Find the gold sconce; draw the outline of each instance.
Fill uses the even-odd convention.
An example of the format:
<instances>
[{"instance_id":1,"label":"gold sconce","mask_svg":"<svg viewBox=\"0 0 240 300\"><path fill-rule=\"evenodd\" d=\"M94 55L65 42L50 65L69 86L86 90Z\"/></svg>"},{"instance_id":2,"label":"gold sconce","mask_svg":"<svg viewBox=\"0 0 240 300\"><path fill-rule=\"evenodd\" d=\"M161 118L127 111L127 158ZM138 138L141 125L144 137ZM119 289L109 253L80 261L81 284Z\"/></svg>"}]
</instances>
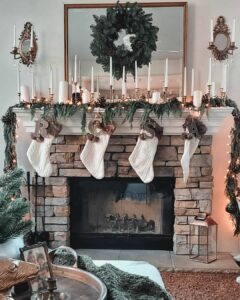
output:
<instances>
[{"instance_id":1,"label":"gold sconce","mask_svg":"<svg viewBox=\"0 0 240 300\"><path fill-rule=\"evenodd\" d=\"M22 64L29 66L29 65L34 63L36 57L37 51L37 38L35 32L34 32L32 23L28 22L24 24L24 29L21 34L19 39L19 43L18 47L16 46L15 37L15 26L14 29L14 43L12 51L10 53L14 55L14 59L19 59Z\"/></svg>"},{"instance_id":2,"label":"gold sconce","mask_svg":"<svg viewBox=\"0 0 240 300\"><path fill-rule=\"evenodd\" d=\"M237 48L235 44L235 19L233 22L232 34L230 31L228 26L225 21L225 19L223 16L219 16L216 24L213 29L213 24L211 27L211 41L210 41L208 49L212 51L212 53L216 60L222 61L227 59L229 55L233 55L233 51Z\"/></svg>"}]
</instances>

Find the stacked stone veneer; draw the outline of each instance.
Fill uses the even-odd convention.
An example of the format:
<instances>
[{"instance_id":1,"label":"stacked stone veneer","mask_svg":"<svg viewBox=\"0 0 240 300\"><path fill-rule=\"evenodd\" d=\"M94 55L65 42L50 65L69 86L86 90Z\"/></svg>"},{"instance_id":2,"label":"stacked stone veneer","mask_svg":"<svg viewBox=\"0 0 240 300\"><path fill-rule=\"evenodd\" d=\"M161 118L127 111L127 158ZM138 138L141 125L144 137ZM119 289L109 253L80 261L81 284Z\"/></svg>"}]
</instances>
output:
<instances>
[{"instance_id":1,"label":"stacked stone veneer","mask_svg":"<svg viewBox=\"0 0 240 300\"><path fill-rule=\"evenodd\" d=\"M184 142L180 136L163 136L159 143L154 162L155 177L176 177L176 183L174 192L175 196L175 201L174 210L175 214L174 237L174 251L178 254L188 254L189 228L189 224L199 212L204 212L211 213L212 191L213 178L212 175L212 161L211 152L212 136L206 136L202 139L198 148L191 161L190 176L187 185L183 182L180 162L184 148ZM51 148L51 154L50 158L54 169L52 176L46 179L46 204L45 229L50 232L51 244L52 247L68 244L70 236L70 206L68 177L89 177L90 175L80 160L80 154L86 141L85 136L59 136L54 142ZM111 136L109 144L105 156L105 177L138 177L129 164L128 157L133 150L137 140L137 136ZM43 191L40 185L38 191L38 195L37 199L39 216L38 221L39 228L42 228L43 202Z\"/></svg>"}]
</instances>

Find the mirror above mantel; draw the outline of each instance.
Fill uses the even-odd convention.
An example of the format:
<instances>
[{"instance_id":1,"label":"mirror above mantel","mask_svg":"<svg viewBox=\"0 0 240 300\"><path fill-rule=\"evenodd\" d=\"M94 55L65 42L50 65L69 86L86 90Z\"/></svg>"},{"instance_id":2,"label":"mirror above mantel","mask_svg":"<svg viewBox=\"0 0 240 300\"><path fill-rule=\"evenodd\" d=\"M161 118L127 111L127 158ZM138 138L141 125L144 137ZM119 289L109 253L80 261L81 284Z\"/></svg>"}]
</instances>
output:
<instances>
[{"instance_id":1,"label":"mirror above mantel","mask_svg":"<svg viewBox=\"0 0 240 300\"><path fill-rule=\"evenodd\" d=\"M187 2L173 2L157 2L155 3L139 3L146 13L152 13L152 24L159 28L157 35L156 50L152 52L151 63L151 90L163 91L164 83L165 63L167 57L168 59L168 91L171 95L182 96L183 78L183 71L186 64L187 21ZM71 82L74 75L74 59L76 54L80 60L81 72L81 86L90 90L91 80L91 70L93 65L94 70L95 88L99 87L100 95L109 96L109 72L105 72L100 64L96 64L96 59L91 52L90 47L93 37L91 36L92 32L90 26L94 24L94 19L93 15L101 16L106 14L107 7L113 7L117 4L96 4L64 4L64 22L65 26L64 31L65 59L65 80ZM138 69L138 76L140 93L145 93L147 89L148 66L146 65ZM134 78L131 74L127 74L127 91L129 96L132 96L134 92ZM115 95L121 94L122 79L118 80L114 80Z\"/></svg>"}]
</instances>

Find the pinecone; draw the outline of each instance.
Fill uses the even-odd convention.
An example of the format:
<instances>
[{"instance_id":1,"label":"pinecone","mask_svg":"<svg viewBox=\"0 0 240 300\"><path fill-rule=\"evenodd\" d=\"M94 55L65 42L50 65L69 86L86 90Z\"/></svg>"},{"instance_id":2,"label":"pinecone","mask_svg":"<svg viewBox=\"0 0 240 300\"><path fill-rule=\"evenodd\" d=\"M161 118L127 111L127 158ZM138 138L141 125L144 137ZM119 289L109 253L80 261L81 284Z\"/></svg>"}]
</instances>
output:
<instances>
[{"instance_id":1,"label":"pinecone","mask_svg":"<svg viewBox=\"0 0 240 300\"><path fill-rule=\"evenodd\" d=\"M102 97L98 98L97 102L97 106L102 107L100 108L104 108L106 105L106 98L104 96L100 96Z\"/></svg>"}]
</instances>

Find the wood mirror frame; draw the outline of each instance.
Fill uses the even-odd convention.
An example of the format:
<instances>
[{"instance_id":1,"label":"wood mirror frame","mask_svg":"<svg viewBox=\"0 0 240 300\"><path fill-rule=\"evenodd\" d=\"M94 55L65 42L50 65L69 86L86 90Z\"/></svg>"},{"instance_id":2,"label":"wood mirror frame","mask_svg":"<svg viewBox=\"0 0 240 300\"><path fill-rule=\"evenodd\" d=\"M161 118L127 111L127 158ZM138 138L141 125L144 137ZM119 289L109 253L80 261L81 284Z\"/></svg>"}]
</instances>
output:
<instances>
[{"instance_id":1,"label":"wood mirror frame","mask_svg":"<svg viewBox=\"0 0 240 300\"><path fill-rule=\"evenodd\" d=\"M233 50L237 49L237 48L233 42L232 44L230 36L231 34L228 25L227 25L224 17L223 16L219 16L213 30L213 42L210 42L209 45L208 49L212 51L212 53L215 59L221 61L228 59L229 55L233 55ZM225 45L221 50L217 44L217 39L221 37L226 39L225 40Z\"/></svg>"},{"instance_id":2,"label":"wood mirror frame","mask_svg":"<svg viewBox=\"0 0 240 300\"><path fill-rule=\"evenodd\" d=\"M104 8L115 7L116 3L94 3L90 4L64 4L64 72L65 80L68 81L69 77L69 42L68 44L69 38L69 13L68 15L69 10L74 8L78 9L95 8ZM184 70L184 66L186 66L187 60L187 35L188 17L187 19L188 13L188 2L150 2L148 3L137 3L142 7L154 8L155 7L157 8L161 7L165 8L170 7L182 7L183 9L183 52L182 75L182 89L183 85L184 78L183 77Z\"/></svg>"}]
</instances>

